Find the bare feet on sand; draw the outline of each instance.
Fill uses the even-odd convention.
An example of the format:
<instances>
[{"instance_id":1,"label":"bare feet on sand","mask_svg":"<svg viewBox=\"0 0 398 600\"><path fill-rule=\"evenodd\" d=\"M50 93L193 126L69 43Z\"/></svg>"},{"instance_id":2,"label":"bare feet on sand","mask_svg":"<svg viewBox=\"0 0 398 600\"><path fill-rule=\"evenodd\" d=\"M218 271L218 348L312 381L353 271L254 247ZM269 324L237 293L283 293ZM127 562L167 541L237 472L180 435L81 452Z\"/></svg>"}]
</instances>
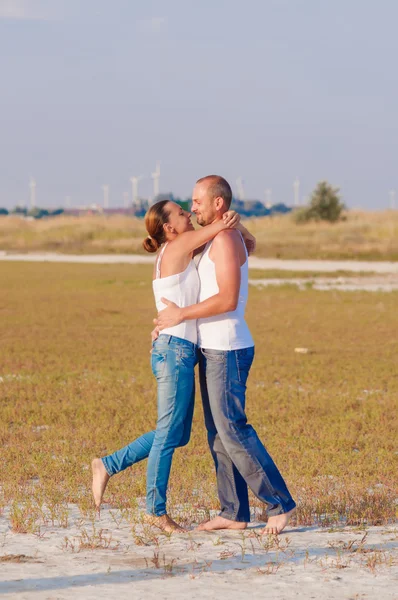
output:
<instances>
[{"instance_id":1,"label":"bare feet on sand","mask_svg":"<svg viewBox=\"0 0 398 600\"><path fill-rule=\"evenodd\" d=\"M274 516L270 516L265 527L260 533L261 535L265 534L272 535L277 535L282 532L289 522L291 517L295 510L296 509L292 509L291 511Z\"/></svg>"},{"instance_id":2,"label":"bare feet on sand","mask_svg":"<svg viewBox=\"0 0 398 600\"><path fill-rule=\"evenodd\" d=\"M243 530L247 528L247 523L234 521L218 516L213 519L204 522L199 524L196 530L203 531L211 531L224 529L233 530Z\"/></svg>"},{"instance_id":3,"label":"bare feet on sand","mask_svg":"<svg viewBox=\"0 0 398 600\"><path fill-rule=\"evenodd\" d=\"M180 533L188 531L179 525L167 514L160 516L145 514L144 517L144 522L149 525L154 526L158 528L167 533L179 532Z\"/></svg>"},{"instance_id":4,"label":"bare feet on sand","mask_svg":"<svg viewBox=\"0 0 398 600\"><path fill-rule=\"evenodd\" d=\"M110 477L107 472L101 459L95 458L92 462L92 490L96 507L99 512L104 492Z\"/></svg>"}]
</instances>

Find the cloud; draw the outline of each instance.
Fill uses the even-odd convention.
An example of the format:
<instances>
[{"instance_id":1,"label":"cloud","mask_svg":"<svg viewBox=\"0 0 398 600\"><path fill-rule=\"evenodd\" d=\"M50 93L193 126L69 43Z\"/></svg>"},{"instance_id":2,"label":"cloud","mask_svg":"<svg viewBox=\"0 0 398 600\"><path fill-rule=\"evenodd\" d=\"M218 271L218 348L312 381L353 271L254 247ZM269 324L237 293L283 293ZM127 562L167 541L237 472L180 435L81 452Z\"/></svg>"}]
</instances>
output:
<instances>
[{"instance_id":1,"label":"cloud","mask_svg":"<svg viewBox=\"0 0 398 600\"><path fill-rule=\"evenodd\" d=\"M56 18L53 10L49 9L49 5L45 6L41 0L0 0L0 19L21 20L48 20Z\"/></svg>"},{"instance_id":2,"label":"cloud","mask_svg":"<svg viewBox=\"0 0 398 600\"><path fill-rule=\"evenodd\" d=\"M164 17L151 17L153 18L143 19L138 22L139 29L143 32L149 34L157 34L166 28L167 24L167 19Z\"/></svg>"}]
</instances>

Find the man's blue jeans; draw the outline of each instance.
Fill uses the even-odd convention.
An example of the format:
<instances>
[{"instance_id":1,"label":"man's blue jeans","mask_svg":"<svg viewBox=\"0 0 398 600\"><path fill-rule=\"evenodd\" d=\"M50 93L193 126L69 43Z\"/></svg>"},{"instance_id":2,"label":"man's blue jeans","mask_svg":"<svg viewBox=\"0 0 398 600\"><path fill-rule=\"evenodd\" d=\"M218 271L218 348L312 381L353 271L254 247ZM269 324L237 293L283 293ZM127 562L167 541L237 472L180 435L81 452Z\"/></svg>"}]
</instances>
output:
<instances>
[{"instance_id":1,"label":"man's blue jeans","mask_svg":"<svg viewBox=\"0 0 398 600\"><path fill-rule=\"evenodd\" d=\"M195 388L194 370L197 360L197 348L195 344L177 337L161 334L154 343L151 358L152 370L157 380L158 417L156 430L147 433L113 454L102 458L103 463L108 474L113 475L148 457L146 510L148 514L159 516L166 514L166 505L167 489L173 454L176 447L181 447L187 444L190 438L194 406Z\"/></svg>"},{"instance_id":2,"label":"man's blue jeans","mask_svg":"<svg viewBox=\"0 0 398 600\"><path fill-rule=\"evenodd\" d=\"M266 504L268 517L287 512L294 508L295 504L279 471L252 426L248 424L245 409L246 383L254 357L254 347L231 351L225 351L201 349L199 363L200 381L206 428L208 433L208 441L216 469L218 491L221 507L221 516L233 521L250 522L248 494L248 486L259 499Z\"/></svg>"}]
</instances>

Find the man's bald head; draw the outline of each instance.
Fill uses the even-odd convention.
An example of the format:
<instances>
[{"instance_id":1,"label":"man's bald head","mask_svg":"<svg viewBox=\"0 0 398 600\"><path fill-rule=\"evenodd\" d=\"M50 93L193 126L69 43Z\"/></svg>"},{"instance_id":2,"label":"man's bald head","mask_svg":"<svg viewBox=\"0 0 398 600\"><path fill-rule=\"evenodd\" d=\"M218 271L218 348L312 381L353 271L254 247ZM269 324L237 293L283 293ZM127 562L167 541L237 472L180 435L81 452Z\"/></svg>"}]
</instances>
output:
<instances>
[{"instance_id":1,"label":"man's bald head","mask_svg":"<svg viewBox=\"0 0 398 600\"><path fill-rule=\"evenodd\" d=\"M231 188L229 184L223 177L216 175L209 175L204 177L197 180L196 184L205 184L207 188L209 196L213 199L219 197L223 199L227 210L229 209L232 201L232 192Z\"/></svg>"}]
</instances>

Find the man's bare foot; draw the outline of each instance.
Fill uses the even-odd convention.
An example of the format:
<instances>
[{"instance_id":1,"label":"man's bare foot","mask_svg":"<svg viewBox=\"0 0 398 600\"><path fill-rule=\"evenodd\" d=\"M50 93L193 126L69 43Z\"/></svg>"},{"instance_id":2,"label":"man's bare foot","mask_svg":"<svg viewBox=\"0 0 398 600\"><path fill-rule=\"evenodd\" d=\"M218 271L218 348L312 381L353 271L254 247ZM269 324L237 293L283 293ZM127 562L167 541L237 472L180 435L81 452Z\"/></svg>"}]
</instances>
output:
<instances>
[{"instance_id":1,"label":"man's bare foot","mask_svg":"<svg viewBox=\"0 0 398 600\"><path fill-rule=\"evenodd\" d=\"M188 531L179 525L167 514L160 516L145 514L144 516L144 520L146 524L156 527L167 533L179 532L180 533Z\"/></svg>"},{"instance_id":2,"label":"man's bare foot","mask_svg":"<svg viewBox=\"0 0 398 600\"><path fill-rule=\"evenodd\" d=\"M95 458L92 462L92 490L96 507L99 512L104 492L108 482L110 478L101 459Z\"/></svg>"},{"instance_id":3,"label":"man's bare foot","mask_svg":"<svg viewBox=\"0 0 398 600\"><path fill-rule=\"evenodd\" d=\"M291 510L291 511L274 516L270 516L265 527L260 533L261 535L265 534L272 535L277 535L282 532L289 522L291 517L295 510L295 508Z\"/></svg>"},{"instance_id":4,"label":"man's bare foot","mask_svg":"<svg viewBox=\"0 0 398 600\"><path fill-rule=\"evenodd\" d=\"M243 530L247 528L247 523L234 521L218 516L213 519L204 522L199 524L196 530L203 531L211 531L224 529L233 530Z\"/></svg>"}]
</instances>

